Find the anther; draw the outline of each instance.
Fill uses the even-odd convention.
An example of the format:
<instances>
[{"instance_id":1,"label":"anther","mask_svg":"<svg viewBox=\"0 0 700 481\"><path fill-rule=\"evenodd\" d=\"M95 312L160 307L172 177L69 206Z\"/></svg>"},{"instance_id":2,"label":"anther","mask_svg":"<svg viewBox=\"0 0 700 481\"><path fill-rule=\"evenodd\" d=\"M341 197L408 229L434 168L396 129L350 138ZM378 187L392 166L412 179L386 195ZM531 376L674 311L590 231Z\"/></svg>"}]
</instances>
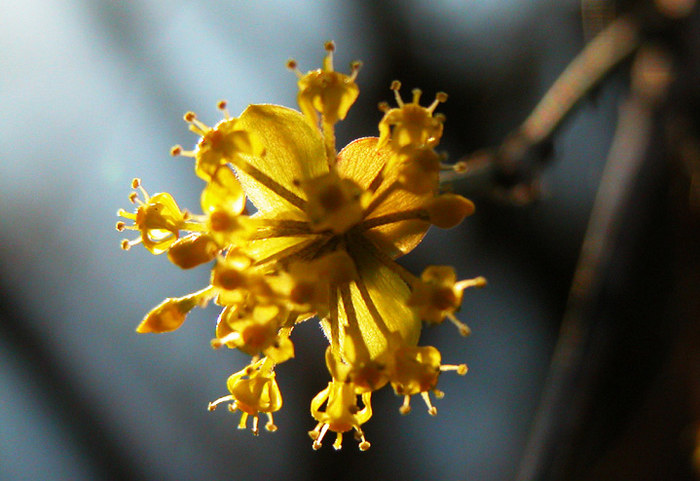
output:
<instances>
[{"instance_id":1,"label":"anther","mask_svg":"<svg viewBox=\"0 0 700 481\"><path fill-rule=\"evenodd\" d=\"M432 416L436 416L437 414L437 409L436 407L432 405L428 392L421 392L421 396L423 399L425 403L428 408L428 413Z\"/></svg>"},{"instance_id":2,"label":"anther","mask_svg":"<svg viewBox=\"0 0 700 481\"><path fill-rule=\"evenodd\" d=\"M402 415L406 415L410 413L411 411L410 402L410 398L409 394L404 396L404 401L402 405L399 409L399 411Z\"/></svg>"}]
</instances>

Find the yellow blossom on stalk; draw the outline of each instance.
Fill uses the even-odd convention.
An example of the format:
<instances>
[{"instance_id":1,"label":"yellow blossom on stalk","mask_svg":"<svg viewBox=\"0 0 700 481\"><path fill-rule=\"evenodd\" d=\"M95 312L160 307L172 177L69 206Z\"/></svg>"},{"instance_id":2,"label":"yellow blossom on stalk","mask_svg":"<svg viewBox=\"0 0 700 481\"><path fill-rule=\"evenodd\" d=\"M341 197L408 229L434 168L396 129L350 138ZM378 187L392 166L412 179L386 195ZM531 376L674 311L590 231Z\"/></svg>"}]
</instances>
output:
<instances>
[{"instance_id":1,"label":"yellow blossom on stalk","mask_svg":"<svg viewBox=\"0 0 700 481\"><path fill-rule=\"evenodd\" d=\"M269 415L268 430L275 430L271 415L282 407L282 398L275 376L275 366L294 357L293 330L297 324L316 316L329 342L325 358L331 381L311 401L311 414L318 424L309 433L317 450L328 431L336 432L335 449L341 449L343 433L353 431L362 451L370 447L362 426L372 418L371 393L389 384L403 398L402 413L409 412L409 397L420 393L433 416L436 412L428 393L442 394L437 389L440 372L453 370L465 375L466 365L443 365L439 351L433 346L417 346L423 321L436 325L448 318L466 335L468 328L455 317L465 288L484 284L482 278L459 282L451 266L430 266L419 279L394 260L418 246L429 227L452 228L475 210L472 202L458 195L440 192L439 172L443 167L435 150L442 135L444 118L433 111L448 97L440 92L429 107L419 105L420 91L415 90L411 104L401 101L398 81L392 84L398 108L383 105L378 137L361 138L336 151L334 125L345 117L359 94L357 78L360 62L354 62L348 75L335 71L333 64L334 44L328 41L323 67L303 74L292 59L287 64L298 76L300 111L276 105L251 105L235 118L230 116L223 101L218 106L225 118L213 127L201 123L191 111L184 116L192 131L200 137L192 152L175 145L171 153L195 158L195 173L206 182L201 198L202 215L181 211L169 193L149 196L136 180L133 185L145 198L141 200L136 192L129 198L138 206L134 214L121 210L118 214L134 224L117 223L118 230L138 230L139 239L122 242L125 249L141 242L153 254L167 253L172 263L186 270L212 261L210 285L189 296L168 299L153 309L139 326L138 332L165 332L177 329L194 307L212 301L221 306L212 347L237 349L252 357L249 365L228 378L229 394L210 404L211 409L223 402L243 413L239 427L246 427L247 417L253 416L253 432L257 435L259 413ZM247 200L257 209L252 214L246 210Z\"/></svg>"}]
</instances>

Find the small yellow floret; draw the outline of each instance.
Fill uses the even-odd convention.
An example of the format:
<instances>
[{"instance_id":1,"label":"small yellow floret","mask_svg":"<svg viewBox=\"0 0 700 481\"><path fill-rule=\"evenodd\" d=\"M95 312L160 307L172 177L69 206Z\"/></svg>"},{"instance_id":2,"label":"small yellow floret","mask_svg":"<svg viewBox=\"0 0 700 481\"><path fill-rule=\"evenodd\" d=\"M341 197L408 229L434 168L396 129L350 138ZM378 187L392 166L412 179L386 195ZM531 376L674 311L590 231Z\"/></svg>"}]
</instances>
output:
<instances>
[{"instance_id":1,"label":"small yellow floret","mask_svg":"<svg viewBox=\"0 0 700 481\"><path fill-rule=\"evenodd\" d=\"M130 202L139 205L135 213L130 213L121 208L117 214L121 217L132 220L134 225L127 225L120 220L116 226L117 230L122 231L126 229L140 231L140 237L131 241L122 241L122 249L127 250L134 245L141 243L153 254L163 254L179 237L179 231L185 227L186 214L180 210L172 196L167 193L160 193L150 196L142 186L139 179L132 179L132 188L138 189L144 198L140 199L137 191L132 192L129 197Z\"/></svg>"},{"instance_id":2,"label":"small yellow floret","mask_svg":"<svg viewBox=\"0 0 700 481\"><path fill-rule=\"evenodd\" d=\"M360 186L350 179L340 177L334 170L329 173L303 182L302 187L308 199L306 212L314 230L319 231L329 230L337 234L343 234L363 219L366 200L367 196Z\"/></svg>"},{"instance_id":3,"label":"small yellow floret","mask_svg":"<svg viewBox=\"0 0 700 481\"><path fill-rule=\"evenodd\" d=\"M136 329L137 333L161 333L173 331L179 328L184 322L188 313L197 305L197 301L190 296L180 298L170 298L166 299L147 314Z\"/></svg>"},{"instance_id":4,"label":"small yellow floret","mask_svg":"<svg viewBox=\"0 0 700 481\"><path fill-rule=\"evenodd\" d=\"M333 447L338 451L342 446L342 433L354 429L359 442L359 450L366 451L371 446L365 439L360 426L372 417L372 411L370 402L371 392L362 393L361 397L364 407L360 409L357 403L358 394L353 383L332 380L327 387L314 397L311 403L311 414L318 422L317 426L309 434L313 441L313 449L319 449L326 432L330 430L337 433ZM325 410L320 409L325 404Z\"/></svg>"},{"instance_id":5,"label":"small yellow floret","mask_svg":"<svg viewBox=\"0 0 700 481\"><path fill-rule=\"evenodd\" d=\"M335 48L333 42L327 42L325 46L327 54L324 60L322 69L313 70L303 74L298 70L296 62L292 60L287 62L287 67L295 71L299 79L298 84L299 88L298 101L301 110L311 125L318 126L318 121L317 113L322 114L323 122L332 125L345 118L350 108L359 95L359 89L355 82L360 66L359 62L352 62L350 75L342 74L333 70L333 53Z\"/></svg>"},{"instance_id":6,"label":"small yellow floret","mask_svg":"<svg viewBox=\"0 0 700 481\"><path fill-rule=\"evenodd\" d=\"M424 271L419 282L415 285L408 303L426 322L438 324L443 322L446 317L457 327L463 336L467 336L471 331L466 325L457 320L454 314L461 306L463 291L470 287L482 287L486 286L486 280L482 277L464 280L458 282L454 268L450 266L429 266Z\"/></svg>"},{"instance_id":7,"label":"small yellow floret","mask_svg":"<svg viewBox=\"0 0 700 481\"><path fill-rule=\"evenodd\" d=\"M431 105L424 107L419 104L421 93L419 89L413 89L413 99L411 103L404 103L399 93L401 85L399 81L394 81L391 86L391 90L393 90L398 107L390 109L387 104L381 104L380 108L386 112L379 124L379 141L376 148L381 148L391 140L394 149L400 149L407 146L421 147L429 143L436 145L442 137L444 117L440 115L433 116L434 111L438 104L447 100L447 95L440 91Z\"/></svg>"},{"instance_id":8,"label":"small yellow floret","mask_svg":"<svg viewBox=\"0 0 700 481\"><path fill-rule=\"evenodd\" d=\"M184 120L190 124L190 130L201 137L194 151L184 151L178 144L171 149L171 155L180 155L195 157L195 172L201 178L208 181L213 177L221 167L230 162L236 156L240 154L253 155L262 155L265 149L260 140L245 130L237 126L238 119L229 117L225 107L225 102L220 101L217 106L224 111L225 118L213 127L208 126L199 120L193 112L188 112L183 116Z\"/></svg>"},{"instance_id":9,"label":"small yellow floret","mask_svg":"<svg viewBox=\"0 0 700 481\"><path fill-rule=\"evenodd\" d=\"M428 214L430 223L444 229L449 229L461 223L465 217L473 214L475 210L474 204L468 199L462 196L456 194L446 193L430 199L425 203L424 207Z\"/></svg>"},{"instance_id":10,"label":"small yellow floret","mask_svg":"<svg viewBox=\"0 0 700 481\"><path fill-rule=\"evenodd\" d=\"M258 425L260 412L267 414L268 422L265 427L268 431L273 432L278 428L274 425L272 413L281 409L283 403L281 393L278 386L275 373L266 360L260 360L254 365L246 368L230 376L227 381L227 386L231 394L223 397L209 404L209 410L214 410L218 404L230 401L229 411L241 410L242 414L238 429L245 429L248 417L253 416L253 424L251 429L254 435L259 435Z\"/></svg>"}]
</instances>

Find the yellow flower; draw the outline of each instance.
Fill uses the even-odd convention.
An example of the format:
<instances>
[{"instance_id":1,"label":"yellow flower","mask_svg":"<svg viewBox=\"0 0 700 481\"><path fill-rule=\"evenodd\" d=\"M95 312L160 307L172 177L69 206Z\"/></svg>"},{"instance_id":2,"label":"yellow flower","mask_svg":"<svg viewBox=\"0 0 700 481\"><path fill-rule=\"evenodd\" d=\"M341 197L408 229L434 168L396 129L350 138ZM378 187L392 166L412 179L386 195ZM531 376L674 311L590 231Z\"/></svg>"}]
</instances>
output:
<instances>
[{"instance_id":1,"label":"yellow flower","mask_svg":"<svg viewBox=\"0 0 700 481\"><path fill-rule=\"evenodd\" d=\"M322 69L302 74L291 60L287 65L298 74L300 112L278 105L251 105L233 119L220 101L225 119L212 128L200 123L192 112L184 117L200 139L192 152L175 146L171 153L195 157L195 173L207 182L201 197L202 215L183 213L167 193L145 198L136 214L119 213L135 222L130 228L141 231L141 241L153 253L167 252L171 262L186 269L215 259L209 285L191 298L168 299L148 315L139 332L176 330L192 308L213 298L222 308L212 346L238 349L251 356L251 365L228 378L230 394L211 404L229 401L244 413L240 424L244 428L248 414L254 416L253 432L257 433L257 413L271 413L281 407L282 399L274 377L274 366L293 357L295 351L290 337L295 325L317 315L329 343L325 360L332 380L311 402L311 413L318 425L309 433L317 450L328 430L336 433L335 449L341 448L342 434L354 430L361 450L369 448L361 426L372 417L371 394L389 383L404 400L402 412L409 411L409 396L420 393L432 414L436 414L427 393L437 391L438 373L452 369L465 374L466 366L443 365L437 348L417 346L423 320L438 324L446 317L463 326L454 316L469 281L456 282L454 272L441 267L429 268L420 280L394 260L417 247L431 225L449 229L474 211L473 204L459 195L439 193L440 156L434 152L442 134L443 118L433 111L447 96L441 92L429 107L419 106L420 91L414 91L413 103L404 104L398 94L399 82L392 84L399 108L385 110L378 137L356 139L336 153L334 124L345 117L360 92L355 82L360 62L353 63L350 76L333 70L334 44L328 42ZM246 211L246 200L257 209L252 215ZM191 233L179 240L180 231Z\"/></svg>"},{"instance_id":2,"label":"yellow flower","mask_svg":"<svg viewBox=\"0 0 700 481\"><path fill-rule=\"evenodd\" d=\"M266 360L261 360L230 376L227 383L230 395L224 396L209 404L209 410L213 411L218 404L230 401L229 408L231 412L238 410L242 413L238 429L246 429L248 416L253 416L253 424L251 429L254 435L258 435L259 413L265 413L269 419L265 427L270 432L276 431L277 427L274 423L272 413L281 409L283 403L281 395L271 363Z\"/></svg>"}]
</instances>

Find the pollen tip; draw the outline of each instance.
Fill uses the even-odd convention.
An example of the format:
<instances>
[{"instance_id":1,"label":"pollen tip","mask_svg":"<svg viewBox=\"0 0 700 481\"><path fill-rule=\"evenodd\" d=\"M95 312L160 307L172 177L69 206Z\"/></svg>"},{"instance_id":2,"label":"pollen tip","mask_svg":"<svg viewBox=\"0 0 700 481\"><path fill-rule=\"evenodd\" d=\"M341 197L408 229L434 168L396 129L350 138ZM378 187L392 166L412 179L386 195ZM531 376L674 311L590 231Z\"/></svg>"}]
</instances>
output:
<instances>
[{"instance_id":1,"label":"pollen tip","mask_svg":"<svg viewBox=\"0 0 700 481\"><path fill-rule=\"evenodd\" d=\"M123 239L120 244L121 249L125 251L128 251L131 247L130 241L127 239Z\"/></svg>"},{"instance_id":2,"label":"pollen tip","mask_svg":"<svg viewBox=\"0 0 700 481\"><path fill-rule=\"evenodd\" d=\"M319 436L319 432L315 430L312 430L308 431L308 433L309 437L314 441L316 441L317 440Z\"/></svg>"},{"instance_id":3,"label":"pollen tip","mask_svg":"<svg viewBox=\"0 0 700 481\"><path fill-rule=\"evenodd\" d=\"M400 414L405 415L409 414L411 411L411 407L409 406L403 405L399 407L399 410Z\"/></svg>"},{"instance_id":4,"label":"pollen tip","mask_svg":"<svg viewBox=\"0 0 700 481\"><path fill-rule=\"evenodd\" d=\"M390 108L388 102L384 101L378 103L378 109L382 112L386 113Z\"/></svg>"},{"instance_id":5,"label":"pollen tip","mask_svg":"<svg viewBox=\"0 0 700 481\"><path fill-rule=\"evenodd\" d=\"M320 442L316 441L315 440L312 444L312 447L314 451L319 450L322 446Z\"/></svg>"},{"instance_id":6,"label":"pollen tip","mask_svg":"<svg viewBox=\"0 0 700 481\"><path fill-rule=\"evenodd\" d=\"M216 409L216 405L214 403L210 402L209 402L207 407L208 411L215 411Z\"/></svg>"},{"instance_id":7,"label":"pollen tip","mask_svg":"<svg viewBox=\"0 0 700 481\"><path fill-rule=\"evenodd\" d=\"M460 335L464 337L468 337L471 333L471 329L468 326L464 325L463 326L459 326L459 331Z\"/></svg>"},{"instance_id":8,"label":"pollen tip","mask_svg":"<svg viewBox=\"0 0 700 481\"><path fill-rule=\"evenodd\" d=\"M268 432L273 432L277 431L278 427L274 424L270 422L266 424L265 427Z\"/></svg>"},{"instance_id":9,"label":"pollen tip","mask_svg":"<svg viewBox=\"0 0 700 481\"><path fill-rule=\"evenodd\" d=\"M141 183L141 179L139 178L133 178L131 182L131 187L134 189L140 187Z\"/></svg>"},{"instance_id":10,"label":"pollen tip","mask_svg":"<svg viewBox=\"0 0 700 481\"><path fill-rule=\"evenodd\" d=\"M222 99L217 102L217 109L222 111L226 109L227 107L227 101Z\"/></svg>"},{"instance_id":11,"label":"pollen tip","mask_svg":"<svg viewBox=\"0 0 700 481\"><path fill-rule=\"evenodd\" d=\"M439 102L442 103L446 102L448 98L448 94L444 92L437 92L435 99Z\"/></svg>"},{"instance_id":12,"label":"pollen tip","mask_svg":"<svg viewBox=\"0 0 700 481\"><path fill-rule=\"evenodd\" d=\"M429 415L433 416L437 416L437 409L435 406L431 406L428 410Z\"/></svg>"},{"instance_id":13,"label":"pollen tip","mask_svg":"<svg viewBox=\"0 0 700 481\"><path fill-rule=\"evenodd\" d=\"M326 50L328 52L334 52L335 50L335 45L334 41L331 40L324 43L324 50Z\"/></svg>"},{"instance_id":14,"label":"pollen tip","mask_svg":"<svg viewBox=\"0 0 700 481\"><path fill-rule=\"evenodd\" d=\"M352 71L358 71L363 65L362 61L357 60L350 63L350 67Z\"/></svg>"},{"instance_id":15,"label":"pollen tip","mask_svg":"<svg viewBox=\"0 0 700 481\"><path fill-rule=\"evenodd\" d=\"M397 91L400 90L401 86L401 82L399 80L395 80L391 82L390 89L391 90Z\"/></svg>"},{"instance_id":16,"label":"pollen tip","mask_svg":"<svg viewBox=\"0 0 700 481\"><path fill-rule=\"evenodd\" d=\"M170 150L170 155L173 156L180 156L182 153L182 146L178 144L179 145L174 145Z\"/></svg>"},{"instance_id":17,"label":"pollen tip","mask_svg":"<svg viewBox=\"0 0 700 481\"><path fill-rule=\"evenodd\" d=\"M122 232L126 227L126 226L125 222L121 221L117 221L119 222L116 222L115 227L117 231Z\"/></svg>"},{"instance_id":18,"label":"pollen tip","mask_svg":"<svg viewBox=\"0 0 700 481\"><path fill-rule=\"evenodd\" d=\"M457 370L457 374L463 376L467 374L468 370L468 366L465 364L459 364Z\"/></svg>"},{"instance_id":19,"label":"pollen tip","mask_svg":"<svg viewBox=\"0 0 700 481\"><path fill-rule=\"evenodd\" d=\"M184 114L183 118L187 123L192 122L196 119L196 115L194 112L190 111L189 111Z\"/></svg>"},{"instance_id":20,"label":"pollen tip","mask_svg":"<svg viewBox=\"0 0 700 481\"><path fill-rule=\"evenodd\" d=\"M139 195L135 192L131 192L128 197L128 200L133 204L135 204L138 196Z\"/></svg>"},{"instance_id":21,"label":"pollen tip","mask_svg":"<svg viewBox=\"0 0 700 481\"><path fill-rule=\"evenodd\" d=\"M358 446L360 451L364 452L368 450L371 446L371 445L372 444L367 441L363 441Z\"/></svg>"},{"instance_id":22,"label":"pollen tip","mask_svg":"<svg viewBox=\"0 0 700 481\"><path fill-rule=\"evenodd\" d=\"M213 338L210 343L212 348L215 349L219 349L223 346L223 342L219 339L217 338Z\"/></svg>"},{"instance_id":23,"label":"pollen tip","mask_svg":"<svg viewBox=\"0 0 700 481\"><path fill-rule=\"evenodd\" d=\"M286 63L286 67L291 70L295 70L296 69L298 65L296 60L289 58Z\"/></svg>"}]
</instances>

